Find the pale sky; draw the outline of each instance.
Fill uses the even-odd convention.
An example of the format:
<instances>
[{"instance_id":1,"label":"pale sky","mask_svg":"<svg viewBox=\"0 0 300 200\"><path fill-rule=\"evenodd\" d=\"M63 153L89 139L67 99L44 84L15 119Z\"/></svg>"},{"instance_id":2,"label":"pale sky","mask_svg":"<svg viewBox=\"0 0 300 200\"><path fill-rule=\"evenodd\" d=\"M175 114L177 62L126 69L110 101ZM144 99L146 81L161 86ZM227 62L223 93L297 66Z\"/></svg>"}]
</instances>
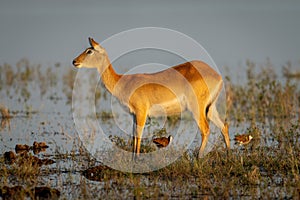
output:
<instances>
[{"instance_id":1,"label":"pale sky","mask_svg":"<svg viewBox=\"0 0 300 200\"><path fill-rule=\"evenodd\" d=\"M94 0L28 0L24 1L10 0L0 0L0 64L7 62L12 64L25 57L34 63L45 63L49 64L58 62L69 64L76 55L84 48L88 46L87 37L91 36L100 42L117 33L133 28L154 26L177 30L193 38L205 48L218 65L237 65L245 62L246 58L257 62L263 62L268 58L277 65L282 65L288 61L300 64L300 1L294 0L279 1L281 0L249 1L232 0L226 1L221 0L205 1L183 0L167 1L141 1L137 0L129 1L120 1L112 0L105 2Z\"/></svg>"}]
</instances>

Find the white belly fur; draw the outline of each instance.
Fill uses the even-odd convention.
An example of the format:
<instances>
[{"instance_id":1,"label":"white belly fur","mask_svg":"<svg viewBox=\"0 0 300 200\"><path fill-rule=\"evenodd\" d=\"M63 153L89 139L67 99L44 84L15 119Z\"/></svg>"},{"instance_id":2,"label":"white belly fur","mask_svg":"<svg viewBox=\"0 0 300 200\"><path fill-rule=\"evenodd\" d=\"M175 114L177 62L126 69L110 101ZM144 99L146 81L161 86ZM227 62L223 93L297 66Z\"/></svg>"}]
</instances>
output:
<instances>
[{"instance_id":1,"label":"white belly fur","mask_svg":"<svg viewBox=\"0 0 300 200\"><path fill-rule=\"evenodd\" d=\"M188 103L186 98L185 96L181 96L178 98L176 98L170 101L163 102L159 104L151 105L153 106L149 109L148 116L152 117L167 116L175 115L180 113L186 110L187 108Z\"/></svg>"}]
</instances>

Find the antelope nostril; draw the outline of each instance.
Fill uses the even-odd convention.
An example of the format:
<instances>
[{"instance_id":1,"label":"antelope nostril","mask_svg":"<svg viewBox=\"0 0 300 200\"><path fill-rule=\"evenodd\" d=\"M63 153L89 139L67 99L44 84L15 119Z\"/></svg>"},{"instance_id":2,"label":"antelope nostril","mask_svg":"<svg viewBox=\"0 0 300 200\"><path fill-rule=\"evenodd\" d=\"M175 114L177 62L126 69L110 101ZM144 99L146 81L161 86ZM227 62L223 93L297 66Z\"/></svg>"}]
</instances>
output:
<instances>
[{"instance_id":1,"label":"antelope nostril","mask_svg":"<svg viewBox=\"0 0 300 200\"><path fill-rule=\"evenodd\" d=\"M72 64L75 65L76 63L75 59L74 61L73 59Z\"/></svg>"}]
</instances>

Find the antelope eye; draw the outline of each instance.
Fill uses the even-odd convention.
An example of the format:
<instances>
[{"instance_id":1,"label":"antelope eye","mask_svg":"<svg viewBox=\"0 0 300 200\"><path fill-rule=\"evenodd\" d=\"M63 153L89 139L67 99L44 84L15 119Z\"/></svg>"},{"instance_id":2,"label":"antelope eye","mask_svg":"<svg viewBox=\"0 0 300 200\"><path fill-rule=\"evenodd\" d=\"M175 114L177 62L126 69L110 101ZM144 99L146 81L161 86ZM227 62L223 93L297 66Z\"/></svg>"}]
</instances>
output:
<instances>
[{"instance_id":1,"label":"antelope eye","mask_svg":"<svg viewBox=\"0 0 300 200\"><path fill-rule=\"evenodd\" d=\"M92 54L94 52L90 49L89 49L85 52L88 54Z\"/></svg>"}]
</instances>

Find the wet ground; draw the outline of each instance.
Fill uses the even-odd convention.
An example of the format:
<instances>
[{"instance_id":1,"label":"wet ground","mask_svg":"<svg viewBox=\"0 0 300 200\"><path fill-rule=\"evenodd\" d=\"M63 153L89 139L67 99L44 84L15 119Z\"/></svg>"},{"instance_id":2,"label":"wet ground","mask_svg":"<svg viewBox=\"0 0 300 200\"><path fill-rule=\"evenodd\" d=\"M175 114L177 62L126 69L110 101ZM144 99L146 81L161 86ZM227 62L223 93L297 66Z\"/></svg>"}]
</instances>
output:
<instances>
[{"instance_id":1,"label":"wet ground","mask_svg":"<svg viewBox=\"0 0 300 200\"><path fill-rule=\"evenodd\" d=\"M252 165L248 168L248 175L241 175L231 168L229 170L233 179L242 179L246 177L249 185L239 186L236 181L227 186L217 186L218 182L223 180L214 181L217 172L211 172L209 180L199 176L192 177L184 172L175 177L169 172L182 165L177 163L164 170L151 173L139 174L122 173L105 166L91 155L86 149L79 136L74 123L72 109L72 89L76 71L66 69L58 64L45 69L38 66L32 66L25 60L14 67L8 66L1 66L1 75L0 90L1 98L0 103L3 109L9 109L9 116L2 116L0 131L0 151L3 156L0 160L1 172L1 196L5 200L8 196L38 198L42 197L55 199L60 198L72 199L101 197L114 198L164 197L183 198L212 198L218 196L224 191L228 191L227 197L236 197L251 198L252 196L261 197L265 194L275 194L269 197L283 197L290 198L299 196L300 187L299 182L299 149L294 151L293 170L287 165L287 175L283 176L273 171L272 179L262 181L260 177L269 177L270 170L262 164ZM107 106L110 102L110 96L99 86L100 91L96 104L99 108L97 118L107 136L122 148L130 150L131 135L124 133L130 131L132 126L129 118L123 118L120 113L122 124L116 127L116 122ZM255 125L258 130L255 134L254 142L248 147L235 146L233 139L231 143L233 152L232 162L250 163L249 158L254 159L259 149L262 155L269 151L277 155L276 151L283 151L283 147L272 149L275 145L280 147L278 138L260 136L262 131L266 134L271 134L272 128L269 123L262 122ZM185 132L191 131L189 123L194 123L188 115L182 120L168 119L163 127L159 120L148 121L145 131L146 137L143 142L145 151L157 151L155 145L151 143L153 133L159 136L173 134L174 136L180 122L186 124ZM255 132L252 120L239 122L233 119L230 123L231 140L236 133ZM199 132L189 147L188 152L181 162L189 160L189 164L195 167L194 173L201 169L193 157L193 156L201 141ZM208 146L208 151L214 149L215 145L220 139L218 129L212 128L213 133ZM288 144L293 145L299 144L300 138L297 127L289 129L294 133L294 142ZM222 164L228 163L231 159L225 160L226 156L221 153L216 156ZM44 142L47 148L34 148L34 142ZM293 122L294 126L299 126L297 110ZM214 164L204 158L203 162L212 168ZM270 151L263 148L260 143L266 144ZM290 127L291 120L287 119L286 126ZM159 132L164 126L168 132ZM293 180L293 185L287 180ZM198 168L193 165L197 164Z\"/></svg>"}]
</instances>

